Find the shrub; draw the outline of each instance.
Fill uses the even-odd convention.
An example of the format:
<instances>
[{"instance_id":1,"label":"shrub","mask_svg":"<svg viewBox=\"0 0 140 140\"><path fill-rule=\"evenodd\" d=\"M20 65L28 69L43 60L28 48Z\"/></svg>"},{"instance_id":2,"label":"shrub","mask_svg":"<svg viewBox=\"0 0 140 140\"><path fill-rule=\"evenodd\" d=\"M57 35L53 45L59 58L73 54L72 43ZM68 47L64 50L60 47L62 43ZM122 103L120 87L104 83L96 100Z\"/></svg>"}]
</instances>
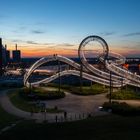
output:
<instances>
[{"instance_id":1,"label":"shrub","mask_svg":"<svg viewBox=\"0 0 140 140\"><path fill-rule=\"evenodd\" d=\"M82 90L81 92L79 85L80 84L76 85L77 84L73 85L69 85L65 84L61 85L61 89L67 90L74 94L81 95L94 95L107 92L109 90L103 86L99 84L95 84L91 86L87 85L83 83ZM58 84L52 83L47 83L49 84L44 84L42 85L41 83L41 86L45 86L58 87Z\"/></svg>"},{"instance_id":2,"label":"shrub","mask_svg":"<svg viewBox=\"0 0 140 140\"><path fill-rule=\"evenodd\" d=\"M118 102L114 102L108 103L110 102L105 102L103 105L104 110L108 110L111 109L112 110L112 114L113 113L125 116L131 116L140 115L140 107L135 107L131 106L124 102L120 103Z\"/></svg>"},{"instance_id":3,"label":"shrub","mask_svg":"<svg viewBox=\"0 0 140 140\"><path fill-rule=\"evenodd\" d=\"M80 90L80 87L71 88L70 91L75 94L80 95L94 95L104 93L108 91L108 89L103 87L104 86L97 84L95 84L91 86L86 86L88 87L84 86L83 85L82 90Z\"/></svg>"},{"instance_id":4,"label":"shrub","mask_svg":"<svg viewBox=\"0 0 140 140\"><path fill-rule=\"evenodd\" d=\"M121 89L123 90L119 90L117 91L112 93L111 97L112 99L121 100L125 100L136 99L140 99L140 94L135 92L134 90L130 89L124 90L126 89ZM109 98L110 95L108 93L107 97Z\"/></svg>"},{"instance_id":5,"label":"shrub","mask_svg":"<svg viewBox=\"0 0 140 140\"><path fill-rule=\"evenodd\" d=\"M58 92L60 91L48 91L41 88L34 88L31 90L28 88L22 88L24 89L20 89L19 91L20 97L21 95L24 99L31 100L44 100L57 99L65 97L65 93L62 91Z\"/></svg>"}]
</instances>

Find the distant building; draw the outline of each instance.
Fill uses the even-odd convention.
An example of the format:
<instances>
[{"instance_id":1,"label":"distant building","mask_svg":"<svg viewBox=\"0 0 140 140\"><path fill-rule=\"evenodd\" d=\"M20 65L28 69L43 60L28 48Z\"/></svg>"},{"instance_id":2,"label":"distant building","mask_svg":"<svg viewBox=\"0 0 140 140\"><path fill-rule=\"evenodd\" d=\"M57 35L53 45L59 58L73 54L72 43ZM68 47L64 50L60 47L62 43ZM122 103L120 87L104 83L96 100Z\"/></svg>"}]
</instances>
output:
<instances>
[{"instance_id":1,"label":"distant building","mask_svg":"<svg viewBox=\"0 0 140 140\"><path fill-rule=\"evenodd\" d=\"M7 45L5 45L5 49L6 59L6 66L10 61L10 52L11 51L7 50Z\"/></svg>"},{"instance_id":2,"label":"distant building","mask_svg":"<svg viewBox=\"0 0 140 140\"><path fill-rule=\"evenodd\" d=\"M7 46L5 44L5 48L2 44L2 66L6 66L10 61L10 52L11 51L7 50Z\"/></svg>"},{"instance_id":3,"label":"distant building","mask_svg":"<svg viewBox=\"0 0 140 140\"><path fill-rule=\"evenodd\" d=\"M3 59L2 54L2 49L3 47L2 42L2 38L0 38L0 76L1 76L3 72L2 69L2 61L3 63L2 57Z\"/></svg>"},{"instance_id":4,"label":"distant building","mask_svg":"<svg viewBox=\"0 0 140 140\"><path fill-rule=\"evenodd\" d=\"M17 43L15 47L16 47L16 49L12 51L13 61L14 62L18 63L21 62L21 51L19 50L17 50Z\"/></svg>"},{"instance_id":5,"label":"distant building","mask_svg":"<svg viewBox=\"0 0 140 140\"><path fill-rule=\"evenodd\" d=\"M4 47L2 45L2 66L5 66L7 62L6 61L6 51Z\"/></svg>"}]
</instances>

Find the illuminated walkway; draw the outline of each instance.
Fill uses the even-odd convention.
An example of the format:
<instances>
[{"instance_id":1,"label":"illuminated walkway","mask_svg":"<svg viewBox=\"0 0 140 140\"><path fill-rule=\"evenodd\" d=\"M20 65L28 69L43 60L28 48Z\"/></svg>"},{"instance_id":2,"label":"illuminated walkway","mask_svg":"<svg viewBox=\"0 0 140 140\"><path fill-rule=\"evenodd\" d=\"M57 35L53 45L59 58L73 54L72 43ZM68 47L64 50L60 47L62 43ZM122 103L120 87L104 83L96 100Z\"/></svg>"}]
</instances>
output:
<instances>
[{"instance_id":1,"label":"illuminated walkway","mask_svg":"<svg viewBox=\"0 0 140 140\"><path fill-rule=\"evenodd\" d=\"M138 75L129 71L122 66L125 62L125 57L119 54L113 53L109 51L109 47L104 39L98 36L89 36L86 38L80 43L78 51L78 55L81 62L79 64L70 59L66 57L62 56L56 54L50 57L51 58L44 57L35 62L24 75L24 84L26 87L40 85L38 84L45 83L49 83L62 76L68 75L72 75L81 77L81 79L83 78L93 82L108 86L117 87L122 87L126 85L132 85L130 86L140 87L140 75ZM98 58L104 65L104 69L105 71L98 69L93 65L89 64L87 59L85 55L85 49L87 44L91 42L92 41L96 41L101 44L103 48L103 52L98 56ZM59 62L58 65L59 69L57 73L55 73L49 77L46 78L42 80L33 82L28 82L30 81L29 79L33 72L39 67L44 64L46 64L51 62L54 61ZM61 71L61 67L60 62L62 62L68 65L74 69L70 69ZM114 58L112 59L109 58Z\"/></svg>"}]
</instances>

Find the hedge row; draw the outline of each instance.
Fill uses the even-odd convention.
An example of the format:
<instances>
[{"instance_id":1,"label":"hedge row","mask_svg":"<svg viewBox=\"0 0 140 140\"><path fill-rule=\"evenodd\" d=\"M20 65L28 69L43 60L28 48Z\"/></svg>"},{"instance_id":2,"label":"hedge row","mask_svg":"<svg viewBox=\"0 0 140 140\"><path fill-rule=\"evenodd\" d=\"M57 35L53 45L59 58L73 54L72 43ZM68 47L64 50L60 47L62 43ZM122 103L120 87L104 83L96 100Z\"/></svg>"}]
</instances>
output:
<instances>
[{"instance_id":1,"label":"hedge row","mask_svg":"<svg viewBox=\"0 0 140 140\"><path fill-rule=\"evenodd\" d=\"M105 102L103 105L103 109L108 111L109 110L113 111L111 112L113 113L125 116L135 116L140 115L140 107L135 107L131 106L124 102L120 103L118 102L114 102L108 103L110 102Z\"/></svg>"}]
</instances>

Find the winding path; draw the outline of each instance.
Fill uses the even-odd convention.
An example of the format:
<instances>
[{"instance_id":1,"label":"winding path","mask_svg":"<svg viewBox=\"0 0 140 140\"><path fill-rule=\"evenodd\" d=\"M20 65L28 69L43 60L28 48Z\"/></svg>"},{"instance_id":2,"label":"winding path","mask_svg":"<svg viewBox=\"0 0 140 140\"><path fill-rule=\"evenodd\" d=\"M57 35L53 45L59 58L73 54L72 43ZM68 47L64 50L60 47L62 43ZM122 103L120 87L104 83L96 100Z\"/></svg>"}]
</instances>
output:
<instances>
[{"instance_id":1,"label":"winding path","mask_svg":"<svg viewBox=\"0 0 140 140\"><path fill-rule=\"evenodd\" d=\"M68 115L68 117L70 117L74 118L76 114L78 117L80 113L81 116L84 112L84 114L91 113L95 116L100 115L104 115L107 113L99 111L98 107L102 105L103 102L107 101L106 97L105 99L105 94L96 95L92 96L79 96L71 94L67 92L66 93L66 97L61 99L49 101L45 101L46 106L47 108L56 106L61 109L67 111ZM63 118L64 114L62 113L36 113L30 114L32 113L21 110L16 107L10 102L9 98L6 93L9 91L7 90L5 90L1 92L0 97L0 103L4 110L11 114L18 116L22 118L28 119L32 119L40 121L46 120L49 122L54 122L55 120L56 114L58 118L58 120L62 118Z\"/></svg>"},{"instance_id":2,"label":"winding path","mask_svg":"<svg viewBox=\"0 0 140 140\"><path fill-rule=\"evenodd\" d=\"M66 93L66 97L61 99L53 100L43 101L46 105L47 108L52 108L55 106L56 106L60 109L67 111L68 115L68 119L71 120L71 119L73 120L82 119L80 118L78 118L80 114L81 117L84 113L86 115L82 118L84 118L90 113L94 116L106 115L108 113L100 111L99 110L98 108L105 102L109 100L105 97L106 95L107 94L102 94L87 96L81 96L72 94L68 92L64 92ZM57 116L58 121L62 121L62 118L64 118L64 114L62 113L36 113L30 114L32 113L21 110L13 105L9 99L8 95L7 97L7 92L10 90L2 90L0 96L0 104L5 111L16 116L26 119L33 119L38 121L41 122L45 120L46 120L49 122L54 122L56 121L55 118ZM131 105L138 106L140 106L140 101L136 100L120 100L120 102L126 102ZM77 116L78 117L76 119L75 116ZM50 90L52 90L51 88Z\"/></svg>"}]
</instances>

